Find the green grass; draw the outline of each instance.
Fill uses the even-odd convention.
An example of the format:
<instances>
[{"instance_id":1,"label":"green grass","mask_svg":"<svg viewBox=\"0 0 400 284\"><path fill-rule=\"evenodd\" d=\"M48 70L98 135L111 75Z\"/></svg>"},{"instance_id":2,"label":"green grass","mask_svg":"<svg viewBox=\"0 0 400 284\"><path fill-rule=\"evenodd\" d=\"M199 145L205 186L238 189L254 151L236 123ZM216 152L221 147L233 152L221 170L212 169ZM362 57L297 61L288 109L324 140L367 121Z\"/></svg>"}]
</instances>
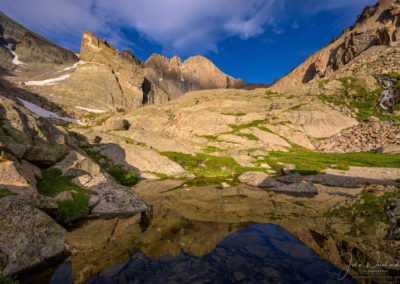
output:
<instances>
[{"instance_id":1,"label":"green grass","mask_svg":"<svg viewBox=\"0 0 400 284\"><path fill-rule=\"evenodd\" d=\"M89 213L87 193L97 194L94 192L83 188L70 181L75 177L71 176L63 176L61 170L52 168L50 169L42 170L42 179L37 180L37 188L39 193L47 196L54 197L61 192L74 190L78 193L72 193L73 200L57 201L59 217L59 220L63 223L68 224L79 219L85 218Z\"/></svg>"},{"instance_id":2,"label":"green grass","mask_svg":"<svg viewBox=\"0 0 400 284\"><path fill-rule=\"evenodd\" d=\"M195 175L195 176L201 179L193 182L206 183L212 181L212 184L220 182L219 178L231 178L235 179L239 175L247 171L253 170L264 171L266 170L253 167L255 168L248 168L242 167L231 157L219 157L207 154L199 153L192 155L183 153L175 152L162 152L159 154L166 156L171 160L180 164L184 168L188 171ZM216 178L219 180L211 181ZM203 180L208 179L207 182Z\"/></svg>"},{"instance_id":3,"label":"green grass","mask_svg":"<svg viewBox=\"0 0 400 284\"><path fill-rule=\"evenodd\" d=\"M150 173L156 176L161 180L164 180L169 178L171 177L167 175L162 173L152 172Z\"/></svg>"},{"instance_id":4,"label":"green grass","mask_svg":"<svg viewBox=\"0 0 400 284\"><path fill-rule=\"evenodd\" d=\"M269 123L269 119L266 119L262 120L256 120L246 124L237 125L231 124L227 125L232 128L233 131L239 131L243 129L254 127L258 127L259 124L265 123Z\"/></svg>"},{"instance_id":5,"label":"green grass","mask_svg":"<svg viewBox=\"0 0 400 284\"><path fill-rule=\"evenodd\" d=\"M128 186L132 186L136 184L138 180L138 176L136 172L130 172L124 169L122 165L111 165L111 159L104 155L103 155L98 151L94 151L87 147L80 147L85 150L88 155L103 169L113 177L116 181L122 185ZM106 163L99 163L103 159Z\"/></svg>"},{"instance_id":6,"label":"green grass","mask_svg":"<svg viewBox=\"0 0 400 284\"><path fill-rule=\"evenodd\" d=\"M64 223L70 223L77 220L82 219L88 216L89 212L88 203L88 199L86 195L82 194L73 194L73 200L69 200L57 201L59 215L59 219Z\"/></svg>"},{"instance_id":7,"label":"green grass","mask_svg":"<svg viewBox=\"0 0 400 284\"><path fill-rule=\"evenodd\" d=\"M0 188L0 198L8 196L18 195L14 193L13 193L6 188Z\"/></svg>"},{"instance_id":8,"label":"green grass","mask_svg":"<svg viewBox=\"0 0 400 284\"><path fill-rule=\"evenodd\" d=\"M355 79L351 77L343 77L338 79L342 84L344 88L344 92L339 95L330 96L323 94L317 95L319 99L328 102L332 103L337 106L341 105L353 109L357 110L356 118L360 120L364 120L371 116L375 116L382 120L396 120L400 122L400 116L389 114L381 114L377 111L376 107L376 103L382 91L380 88L370 92L364 89L363 87L356 83ZM400 74L392 73L388 75L392 78L398 79L400 78ZM400 83L399 88L400 90Z\"/></svg>"},{"instance_id":9,"label":"green grass","mask_svg":"<svg viewBox=\"0 0 400 284\"><path fill-rule=\"evenodd\" d=\"M89 129L93 127L93 126L86 125L82 125L75 123L70 123L67 125L62 127L67 130L71 130L75 128L82 129Z\"/></svg>"},{"instance_id":10,"label":"green grass","mask_svg":"<svg viewBox=\"0 0 400 284\"><path fill-rule=\"evenodd\" d=\"M228 150L226 149L222 149L212 146L207 146L207 148L202 149L203 152L208 153L220 152L224 152Z\"/></svg>"},{"instance_id":11,"label":"green grass","mask_svg":"<svg viewBox=\"0 0 400 284\"><path fill-rule=\"evenodd\" d=\"M208 140L211 142L223 142L223 140L219 140L218 137L219 136L213 135L202 135L198 137L209 139Z\"/></svg>"},{"instance_id":12,"label":"green grass","mask_svg":"<svg viewBox=\"0 0 400 284\"><path fill-rule=\"evenodd\" d=\"M83 194L88 193L93 193L93 192L85 189L70 181L75 177L71 176L63 176L61 170L53 168L49 168L51 169L42 170L42 179L37 180L37 188L39 193L50 197L54 197L60 193L66 191L74 190L78 192Z\"/></svg>"},{"instance_id":13,"label":"green grass","mask_svg":"<svg viewBox=\"0 0 400 284\"><path fill-rule=\"evenodd\" d=\"M295 164L295 171L296 171L302 174L314 174L322 171L326 169L331 165L337 165L337 169L346 170L351 166L370 167L385 167L400 168L400 154L389 154L369 152L353 153L327 153L315 152L304 150L299 150L297 151L284 152L276 151L270 151L268 156L266 156L264 160L259 160L255 162L256 164L266 163L270 165L273 170L278 171L283 167L277 163L280 162L286 164Z\"/></svg>"},{"instance_id":14,"label":"green grass","mask_svg":"<svg viewBox=\"0 0 400 284\"><path fill-rule=\"evenodd\" d=\"M396 79L400 80L400 74L396 72L392 72L388 74L387 74L390 78L395 79Z\"/></svg>"},{"instance_id":15,"label":"green grass","mask_svg":"<svg viewBox=\"0 0 400 284\"><path fill-rule=\"evenodd\" d=\"M250 140L257 141L260 139L252 134L240 133L234 133L235 135L246 138Z\"/></svg>"},{"instance_id":16,"label":"green grass","mask_svg":"<svg viewBox=\"0 0 400 284\"><path fill-rule=\"evenodd\" d=\"M304 104L305 106L304 102L303 104L300 104L292 107L287 110L296 110L300 109Z\"/></svg>"},{"instance_id":17,"label":"green grass","mask_svg":"<svg viewBox=\"0 0 400 284\"><path fill-rule=\"evenodd\" d=\"M277 96L282 95L280 93L269 90L266 90L265 93L267 96Z\"/></svg>"},{"instance_id":18,"label":"green grass","mask_svg":"<svg viewBox=\"0 0 400 284\"><path fill-rule=\"evenodd\" d=\"M136 172L129 172L125 170L122 166L111 166L108 171L108 172L116 181L122 185L128 186L132 186L136 184L138 180L138 176Z\"/></svg>"},{"instance_id":19,"label":"green grass","mask_svg":"<svg viewBox=\"0 0 400 284\"><path fill-rule=\"evenodd\" d=\"M237 113L222 113L223 115L238 116L244 116L247 114L245 113L239 112Z\"/></svg>"}]
</instances>

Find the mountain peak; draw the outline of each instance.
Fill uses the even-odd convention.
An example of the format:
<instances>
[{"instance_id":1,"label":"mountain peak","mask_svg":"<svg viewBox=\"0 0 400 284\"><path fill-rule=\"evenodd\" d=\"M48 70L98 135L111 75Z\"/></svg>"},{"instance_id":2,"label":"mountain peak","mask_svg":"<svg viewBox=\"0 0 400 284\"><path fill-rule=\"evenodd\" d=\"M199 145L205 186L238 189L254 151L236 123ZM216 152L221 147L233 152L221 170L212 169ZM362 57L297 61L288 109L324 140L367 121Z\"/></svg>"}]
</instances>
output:
<instances>
[{"instance_id":1,"label":"mountain peak","mask_svg":"<svg viewBox=\"0 0 400 284\"><path fill-rule=\"evenodd\" d=\"M365 8L361 14L357 18L355 25L344 30L342 34L327 45L307 58L302 64L295 68L273 85L278 88L283 89L287 86L310 82L310 81L330 76L346 65L351 61L372 47L377 46L389 46L400 40L400 27L397 25L400 20L400 3L395 0L380 0L377 4Z\"/></svg>"}]
</instances>

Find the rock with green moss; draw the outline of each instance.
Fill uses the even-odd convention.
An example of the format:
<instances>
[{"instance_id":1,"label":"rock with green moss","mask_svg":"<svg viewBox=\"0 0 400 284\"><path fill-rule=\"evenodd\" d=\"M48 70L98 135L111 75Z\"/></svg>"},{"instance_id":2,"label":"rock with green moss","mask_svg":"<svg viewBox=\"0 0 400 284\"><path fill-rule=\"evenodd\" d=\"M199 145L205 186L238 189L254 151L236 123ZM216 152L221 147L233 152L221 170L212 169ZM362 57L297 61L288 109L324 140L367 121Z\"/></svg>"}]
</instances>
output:
<instances>
[{"instance_id":1,"label":"rock with green moss","mask_svg":"<svg viewBox=\"0 0 400 284\"><path fill-rule=\"evenodd\" d=\"M16 274L40 266L48 261L66 257L68 253L66 242L66 230L59 225L49 216L40 210L29 205L23 201L4 198L0 200L0 265L3 269L0 272L0 277Z\"/></svg>"},{"instance_id":2,"label":"rock with green moss","mask_svg":"<svg viewBox=\"0 0 400 284\"><path fill-rule=\"evenodd\" d=\"M90 202L94 207L91 212L104 218L123 217L128 217L147 210L148 208L147 204L130 188L117 183L111 176L89 157L82 153L71 151L65 158L65 159L54 166L54 169L59 169L64 177L72 177L71 182L84 189L91 192L89 197L94 193L99 199L94 201L92 200L97 198L92 197ZM89 201L86 197L86 206Z\"/></svg>"}]
</instances>

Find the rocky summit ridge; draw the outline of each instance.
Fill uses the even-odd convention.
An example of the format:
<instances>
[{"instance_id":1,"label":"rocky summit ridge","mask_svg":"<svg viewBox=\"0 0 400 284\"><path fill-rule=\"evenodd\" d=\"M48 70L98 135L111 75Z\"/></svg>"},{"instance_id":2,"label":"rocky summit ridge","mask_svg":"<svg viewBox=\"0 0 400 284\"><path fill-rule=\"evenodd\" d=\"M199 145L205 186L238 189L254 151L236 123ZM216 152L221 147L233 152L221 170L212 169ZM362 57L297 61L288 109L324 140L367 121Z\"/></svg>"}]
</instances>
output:
<instances>
[{"instance_id":1,"label":"rocky summit ridge","mask_svg":"<svg viewBox=\"0 0 400 284\"><path fill-rule=\"evenodd\" d=\"M306 212L321 224L306 221L305 228L311 227L321 233L303 232L302 239L323 255L325 247L319 244L329 237L333 258L345 247L356 246L366 260L376 260L374 243L385 250L385 258L390 258L391 247L398 247L399 234L400 198L398 189L400 174L400 36L400 3L393 0L381 0L376 5L365 8L355 24L272 86L250 84L225 74L204 56L194 56L183 61L177 56L170 59L155 53L143 63L129 49L121 52L105 40L101 40L89 31L84 32L79 55L61 47L26 29L0 12L0 268L0 277L23 273L58 258L64 259L70 253L87 257L96 257L105 250L105 245L94 251L92 247L74 243L70 252L67 235L76 235L82 243L87 233L83 228L98 224L109 224L104 242L117 246L125 225L140 233L145 233L153 211L163 219L165 208L182 222L186 220L183 211L201 221L212 219L213 205L240 222L253 222L253 202L257 202L257 220L276 220L280 217L268 209L279 207L296 225ZM89 272L98 273L97 268L80 263L88 271L74 270L81 282L86 282ZM325 216L345 222L327 229ZM80 221L88 219L102 219L81 226ZM197 187L206 185L211 197ZM80 227L71 234L64 229ZM123 248L133 241L123 239ZM232 203L241 210L232 210Z\"/></svg>"},{"instance_id":2,"label":"rocky summit ridge","mask_svg":"<svg viewBox=\"0 0 400 284\"><path fill-rule=\"evenodd\" d=\"M373 6L366 7L358 17L355 25L344 30L342 34L327 45L307 58L302 64L295 68L282 78L274 85L278 88L282 88L287 85L299 84L335 76L336 73L340 73L344 66L348 65L352 60L371 49L375 49L375 53L379 53L379 47L389 48L392 46L396 46L400 38L399 15L400 17L400 2L391 0L380 0Z\"/></svg>"}]
</instances>

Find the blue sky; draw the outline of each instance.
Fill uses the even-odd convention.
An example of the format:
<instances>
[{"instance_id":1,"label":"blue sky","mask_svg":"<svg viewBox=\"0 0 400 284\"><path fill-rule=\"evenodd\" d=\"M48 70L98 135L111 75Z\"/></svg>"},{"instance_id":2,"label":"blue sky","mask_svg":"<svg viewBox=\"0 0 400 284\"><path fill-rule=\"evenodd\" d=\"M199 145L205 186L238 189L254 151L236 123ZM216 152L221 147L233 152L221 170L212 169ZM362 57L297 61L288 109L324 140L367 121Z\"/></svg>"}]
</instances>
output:
<instances>
[{"instance_id":1,"label":"blue sky","mask_svg":"<svg viewBox=\"0 0 400 284\"><path fill-rule=\"evenodd\" d=\"M190 56L200 54L210 59L224 72L236 78L240 78L253 83L269 83L285 74L298 65L308 56L330 42L335 37L339 36L342 30L353 24L365 6L375 4L376 0L155 0L8 0L0 2L0 10L23 25L62 46L78 51L83 30L88 29L101 38L106 38L118 49L131 49L141 60L145 60L154 52L169 57L177 55L184 59Z\"/></svg>"}]
</instances>

